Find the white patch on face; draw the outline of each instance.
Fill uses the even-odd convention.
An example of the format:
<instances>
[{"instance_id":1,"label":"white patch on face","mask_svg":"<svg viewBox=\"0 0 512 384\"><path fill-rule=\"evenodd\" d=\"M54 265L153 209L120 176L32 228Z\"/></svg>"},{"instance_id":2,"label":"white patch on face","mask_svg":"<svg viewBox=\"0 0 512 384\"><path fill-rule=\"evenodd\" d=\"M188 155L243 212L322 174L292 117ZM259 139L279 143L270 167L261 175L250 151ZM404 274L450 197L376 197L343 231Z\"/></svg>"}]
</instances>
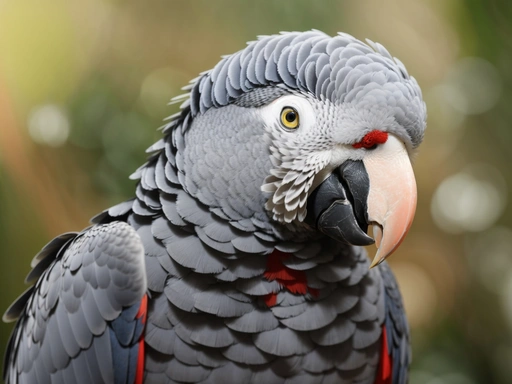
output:
<instances>
[{"instance_id":1,"label":"white patch on face","mask_svg":"<svg viewBox=\"0 0 512 384\"><path fill-rule=\"evenodd\" d=\"M318 124L315 108L306 96L296 95L287 95L275 100L273 103L261 108L261 115L265 123L273 167L261 188L263 192L270 194L265 207L268 211L272 212L274 220L284 223L289 223L296 219L300 222L306 218L306 201L314 183L316 175L323 170L330 161L332 144L328 138L325 125ZM286 128L281 121L281 112L288 107L295 109L299 116L299 126L294 129Z\"/></svg>"}]
</instances>

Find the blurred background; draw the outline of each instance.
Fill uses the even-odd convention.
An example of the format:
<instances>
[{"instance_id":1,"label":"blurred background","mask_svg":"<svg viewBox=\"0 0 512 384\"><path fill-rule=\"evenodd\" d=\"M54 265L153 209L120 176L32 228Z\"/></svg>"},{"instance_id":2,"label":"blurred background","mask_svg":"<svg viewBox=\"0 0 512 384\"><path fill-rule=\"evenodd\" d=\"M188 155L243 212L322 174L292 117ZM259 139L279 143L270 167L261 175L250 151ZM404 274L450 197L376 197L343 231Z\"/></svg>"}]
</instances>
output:
<instances>
[{"instance_id":1,"label":"blurred background","mask_svg":"<svg viewBox=\"0 0 512 384\"><path fill-rule=\"evenodd\" d=\"M132 196L135 184L127 178L145 159L144 150L159 137L163 118L175 112L178 106L167 106L168 99L181 93L180 88L200 72L212 67L222 54L235 52L257 36L287 30L319 29L331 35L341 31L382 43L393 55L399 57L422 86L429 113L427 135L414 164L420 196L415 223L406 241L390 261L401 286L413 334L412 384L512 383L512 169L512 1L473 0L241 1L98 0L80 1L58 0L2 0L0 6L0 307L3 311L25 288L23 281L35 253L56 234L87 227L89 218L107 207ZM0 325L0 345L3 353L12 325Z\"/></svg>"}]
</instances>

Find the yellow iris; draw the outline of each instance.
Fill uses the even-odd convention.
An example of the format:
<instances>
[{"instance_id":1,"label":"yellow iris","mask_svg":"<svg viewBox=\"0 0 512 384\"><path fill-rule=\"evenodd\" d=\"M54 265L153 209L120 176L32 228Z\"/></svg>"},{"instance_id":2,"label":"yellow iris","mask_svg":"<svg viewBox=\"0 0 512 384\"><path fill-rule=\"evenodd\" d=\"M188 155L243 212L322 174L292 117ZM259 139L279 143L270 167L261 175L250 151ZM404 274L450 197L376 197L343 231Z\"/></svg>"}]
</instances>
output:
<instances>
[{"instance_id":1,"label":"yellow iris","mask_svg":"<svg viewBox=\"0 0 512 384\"><path fill-rule=\"evenodd\" d=\"M299 115L297 111L293 108L291 107L284 107L281 113L281 122L284 127L290 129L296 129L299 125Z\"/></svg>"}]
</instances>

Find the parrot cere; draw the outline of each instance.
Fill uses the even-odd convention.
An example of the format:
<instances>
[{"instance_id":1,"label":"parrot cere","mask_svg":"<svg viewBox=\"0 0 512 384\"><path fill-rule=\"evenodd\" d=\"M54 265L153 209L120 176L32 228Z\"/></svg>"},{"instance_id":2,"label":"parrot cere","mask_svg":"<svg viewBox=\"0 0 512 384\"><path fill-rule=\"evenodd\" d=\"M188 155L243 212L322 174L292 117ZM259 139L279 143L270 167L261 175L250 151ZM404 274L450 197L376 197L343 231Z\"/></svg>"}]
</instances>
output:
<instances>
[{"instance_id":1,"label":"parrot cere","mask_svg":"<svg viewBox=\"0 0 512 384\"><path fill-rule=\"evenodd\" d=\"M360 41L342 32L333 38L317 30L264 36L224 59L184 87L186 94L173 100L181 103L180 111L168 119L161 139L148 149L149 160L131 176L137 180L135 198L106 210L92 219L93 225L79 233L66 233L52 240L34 257L26 283L34 284L13 303L3 316L3 321L17 321L6 351L4 378L7 383L333 383L406 384L411 357L408 326L396 280L385 260L400 244L411 226L416 206L416 186L410 159L423 139L426 123L426 109L418 83L381 44ZM372 263L363 246L375 243L378 249ZM373 237L367 235L368 227L373 226Z\"/></svg>"}]
</instances>

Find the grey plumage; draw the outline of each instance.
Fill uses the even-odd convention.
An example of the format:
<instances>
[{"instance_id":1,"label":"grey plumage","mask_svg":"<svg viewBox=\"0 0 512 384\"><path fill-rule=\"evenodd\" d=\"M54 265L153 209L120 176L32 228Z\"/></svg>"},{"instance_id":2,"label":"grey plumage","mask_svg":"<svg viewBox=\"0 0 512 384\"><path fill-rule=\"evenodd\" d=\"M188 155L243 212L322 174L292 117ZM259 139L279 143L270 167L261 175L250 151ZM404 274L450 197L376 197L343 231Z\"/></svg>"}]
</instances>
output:
<instances>
[{"instance_id":1,"label":"grey plumage","mask_svg":"<svg viewBox=\"0 0 512 384\"><path fill-rule=\"evenodd\" d=\"M113 382L113 367L110 352L110 337L106 329L109 323L120 315L122 309L138 302L146 292L146 277L144 273L143 245L132 228L123 223L118 222L95 227L81 234L69 234L53 241L41 251L53 261L35 285L35 294L26 299L24 309L8 349L8 365L15 366L6 377L9 382L50 382L50 373L54 382L73 382L80 374L80 380L85 380L89 374L89 366L95 382Z\"/></svg>"},{"instance_id":2,"label":"grey plumage","mask_svg":"<svg viewBox=\"0 0 512 384\"><path fill-rule=\"evenodd\" d=\"M366 85L377 84L403 84L400 80L411 80L404 66L398 59L392 57L382 45L369 41L367 45L347 34L340 33L337 37L332 38L317 31L302 33L292 33L275 36L268 36L249 44L247 48L231 56L228 63L225 58L211 71L202 76L192 91L190 104L192 116L204 112L212 106L224 106L236 99L241 92L246 93L259 87L283 83L289 88L314 94L318 98L324 97L334 102L351 102L357 93L363 91ZM415 127L422 114L417 111L397 110L401 125L407 129L413 146L417 148L423 137L423 131ZM421 91L413 79L405 86L399 86L400 97L411 94L419 97L415 108L422 110ZM213 81L216 85L215 92L211 92ZM264 71L269 66L268 74ZM229 89L233 95L229 95Z\"/></svg>"},{"instance_id":3,"label":"grey plumage","mask_svg":"<svg viewBox=\"0 0 512 384\"><path fill-rule=\"evenodd\" d=\"M393 363L393 383L406 383L409 358L407 325L395 280L385 263L371 270L364 249L336 242L305 224L308 196L333 168L332 159L324 154L333 146L349 147L376 126L400 137L411 152L424 138L425 109L417 83L380 44L362 42L344 33L332 38L318 31L261 37L241 51L222 59L212 70L204 73L185 88L191 97L177 98L182 110L168 119L163 138L148 149L149 160L130 177L138 181L134 198L109 209L93 218L93 226L78 234L65 234L52 241L35 257L28 280L37 280L34 288L19 299L3 317L9 321L21 316L9 345L6 376L8 382L51 382L72 382L74 377L99 382L113 382L113 349L133 343L141 324L120 319L136 309L147 291L149 299L145 334L145 382L183 383L251 382L282 383L373 383L378 368L384 326ZM264 111L282 98L296 96L307 103L319 129L300 136L267 122ZM129 367L123 367L122 379L131 380Z\"/></svg>"}]
</instances>

